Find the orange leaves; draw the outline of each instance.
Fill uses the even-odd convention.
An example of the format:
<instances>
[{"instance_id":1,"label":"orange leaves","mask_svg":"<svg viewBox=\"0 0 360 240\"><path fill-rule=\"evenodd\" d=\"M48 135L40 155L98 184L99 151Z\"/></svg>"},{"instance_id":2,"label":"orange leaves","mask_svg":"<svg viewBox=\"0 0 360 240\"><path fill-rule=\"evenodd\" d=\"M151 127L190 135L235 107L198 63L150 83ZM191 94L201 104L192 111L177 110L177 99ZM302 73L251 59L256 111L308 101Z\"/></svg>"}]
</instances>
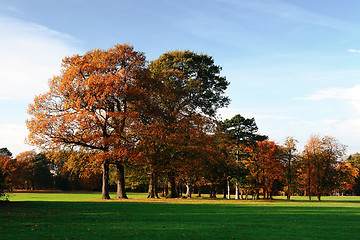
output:
<instances>
[{"instance_id":1,"label":"orange leaves","mask_svg":"<svg viewBox=\"0 0 360 240\"><path fill-rule=\"evenodd\" d=\"M272 141L264 140L265 141L259 142L255 145L251 145L247 146L245 151L249 153L249 157L248 157L243 161L245 165L250 172L250 182L252 185L253 189L258 189L262 188L264 192L268 192L270 195L273 190L275 181L280 181L283 167L280 161L280 147Z\"/></svg>"},{"instance_id":2,"label":"orange leaves","mask_svg":"<svg viewBox=\"0 0 360 240\"><path fill-rule=\"evenodd\" d=\"M83 55L75 55L63 59L61 75L53 77L49 82L50 91L35 98L28 111L32 118L27 121L29 132L28 141L41 147L48 148L71 145L85 147L95 150L106 150L125 147L121 142L127 139L127 133L131 132L130 127L138 121L139 114L142 110L140 102L148 97L143 82L148 80L144 53L134 51L133 46L126 45L116 45L108 50L95 50L89 51Z\"/></svg>"},{"instance_id":3,"label":"orange leaves","mask_svg":"<svg viewBox=\"0 0 360 240\"><path fill-rule=\"evenodd\" d=\"M317 136L312 136L305 146L305 149L303 153L302 166L301 168L302 172L301 176L303 181L303 184L307 191L307 194L310 196L314 194L320 198L320 196L331 192L336 183L337 179L337 175L336 168L338 162L345 154L346 147L338 142L336 139L328 136L323 137Z\"/></svg>"}]
</instances>

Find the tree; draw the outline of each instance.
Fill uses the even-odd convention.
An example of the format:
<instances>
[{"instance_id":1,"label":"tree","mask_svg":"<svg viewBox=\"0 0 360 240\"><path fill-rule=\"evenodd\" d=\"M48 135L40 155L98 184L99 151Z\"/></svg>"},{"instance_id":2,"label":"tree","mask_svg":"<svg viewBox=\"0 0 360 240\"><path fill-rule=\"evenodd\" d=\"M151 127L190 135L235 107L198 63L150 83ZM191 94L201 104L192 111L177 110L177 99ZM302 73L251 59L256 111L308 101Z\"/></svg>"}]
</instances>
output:
<instances>
[{"instance_id":1,"label":"tree","mask_svg":"<svg viewBox=\"0 0 360 240\"><path fill-rule=\"evenodd\" d=\"M18 180L22 177L21 174L21 169L18 164L17 160L12 158L7 155L0 157L0 170L2 174L3 183L2 186L5 186L7 190L11 191L12 189L16 188L21 180Z\"/></svg>"},{"instance_id":2,"label":"tree","mask_svg":"<svg viewBox=\"0 0 360 240\"><path fill-rule=\"evenodd\" d=\"M12 153L6 148L0 148L0 199L4 197L7 201L8 196L6 192L11 190L13 184L10 184L14 181L12 179L12 175L17 169L17 167L16 160L12 159Z\"/></svg>"},{"instance_id":3,"label":"tree","mask_svg":"<svg viewBox=\"0 0 360 240\"><path fill-rule=\"evenodd\" d=\"M349 162L345 161L340 161L342 162L339 162L336 168L337 173L336 182L336 186L338 193L339 194L343 194L347 192L349 192L354 195L354 188L356 185L356 179L358 178L359 174L359 169L351 165Z\"/></svg>"},{"instance_id":4,"label":"tree","mask_svg":"<svg viewBox=\"0 0 360 240\"><path fill-rule=\"evenodd\" d=\"M103 174L103 180L102 199L110 199L108 186L109 176L109 164L115 164L119 169L118 181L118 197L126 198L125 190L123 165L131 156L136 142L134 129L140 122L140 117L154 111L150 107L151 92L148 88L156 86L148 74L145 57L143 53L135 51L132 46L124 44L115 46L107 50L93 50L81 55L63 58L61 74L52 78L49 83L50 91L35 98L28 111L32 118L27 121L27 126L30 132L28 138L29 142L45 149L55 150L64 149L75 149L84 148L92 157L88 160L101 163Z\"/></svg>"},{"instance_id":5,"label":"tree","mask_svg":"<svg viewBox=\"0 0 360 240\"><path fill-rule=\"evenodd\" d=\"M336 168L339 160L344 156L346 149L344 145L338 142L335 138L327 136L323 137L317 136L312 136L305 146L305 149L303 153L302 160L301 168L303 184L305 188L306 192L310 200L313 195L317 196L317 197L320 202L322 196L331 192L335 188L336 182L337 173Z\"/></svg>"},{"instance_id":6,"label":"tree","mask_svg":"<svg viewBox=\"0 0 360 240\"><path fill-rule=\"evenodd\" d=\"M50 162L47 158L44 153L37 153L33 150L31 151L27 151L19 154L16 158L19 165L19 169L26 188L30 188L32 190L49 189L52 185L52 175L50 171Z\"/></svg>"},{"instance_id":7,"label":"tree","mask_svg":"<svg viewBox=\"0 0 360 240\"><path fill-rule=\"evenodd\" d=\"M353 167L360 171L360 153L357 152L354 154L349 155L349 156L346 161L348 163ZM358 175L355 179L355 182L353 186L353 191L355 195L359 195L360 193L360 179Z\"/></svg>"},{"instance_id":8,"label":"tree","mask_svg":"<svg viewBox=\"0 0 360 240\"><path fill-rule=\"evenodd\" d=\"M264 141L268 137L263 135L257 134L258 128L257 126L254 118L246 118L242 117L239 113L232 118L230 119L226 119L222 124L222 128L228 133L231 140L235 141L236 145L237 146L253 144L259 141L259 142Z\"/></svg>"},{"instance_id":9,"label":"tree","mask_svg":"<svg viewBox=\"0 0 360 240\"><path fill-rule=\"evenodd\" d=\"M0 148L0 157L4 157L7 156L11 158L12 157L12 153L6 148Z\"/></svg>"},{"instance_id":10,"label":"tree","mask_svg":"<svg viewBox=\"0 0 360 240\"><path fill-rule=\"evenodd\" d=\"M6 196L5 190L6 192L7 188L5 180L5 176L3 172L2 173L2 169L0 169L0 199L1 199Z\"/></svg>"},{"instance_id":11,"label":"tree","mask_svg":"<svg viewBox=\"0 0 360 240\"><path fill-rule=\"evenodd\" d=\"M248 155L244 152L244 150L247 146L256 144L256 142L260 142L265 140L268 136L257 134L258 128L254 118L245 118L238 114L231 119L227 119L222 123L220 124L222 129L227 133L231 141L235 142L232 150L237 162L239 167L243 167L243 165L240 160ZM239 175L235 176L236 182L236 189L235 198L239 200L239 183L244 183L244 174L247 172L244 168L243 170L239 169L238 171Z\"/></svg>"},{"instance_id":12,"label":"tree","mask_svg":"<svg viewBox=\"0 0 360 240\"><path fill-rule=\"evenodd\" d=\"M287 200L290 200L290 196L293 195L298 188L298 173L300 165L299 166L300 161L300 157L297 151L296 145L298 141L295 139L291 137L287 137L282 147L281 146L282 155L281 157L282 163L284 167L284 172L283 176L285 188L285 193L287 197Z\"/></svg>"},{"instance_id":13,"label":"tree","mask_svg":"<svg viewBox=\"0 0 360 240\"><path fill-rule=\"evenodd\" d=\"M153 119L152 124L157 127L160 127L160 133L166 133L166 139L172 139L173 141L163 142L160 149L158 145L154 146L153 152L160 151L166 156L168 164L166 168L170 187L168 192L170 197L177 197L175 185L177 172L178 168L173 166L179 166L181 162L181 158L182 154L177 151L185 148L179 145L173 145L177 139L184 139L187 130L182 126L189 126L196 115L201 115L210 117L214 117L217 109L228 105L229 101L228 97L224 96L225 91L229 83L227 82L225 77L220 76L221 67L214 64L213 58L204 54L199 54L189 51L172 51L164 54L154 61L150 63L149 68L153 78L161 80L162 86L158 89L157 94L156 101L163 114L158 119ZM158 137L164 139L164 137L159 134Z\"/></svg>"},{"instance_id":14,"label":"tree","mask_svg":"<svg viewBox=\"0 0 360 240\"><path fill-rule=\"evenodd\" d=\"M353 166L359 169L360 169L360 153L356 152L358 153L353 154L348 157L346 161L352 165Z\"/></svg>"},{"instance_id":15,"label":"tree","mask_svg":"<svg viewBox=\"0 0 360 240\"><path fill-rule=\"evenodd\" d=\"M149 67L154 76L163 79L167 96L162 102L167 106L167 110L171 110L176 113L188 113L201 112L207 115L214 116L217 109L228 105L230 101L228 97L223 95L229 84L225 77L220 76L221 67L214 64L213 58L205 54L199 54L186 50L184 51L173 51L165 53L156 60L150 63Z\"/></svg>"},{"instance_id":16,"label":"tree","mask_svg":"<svg viewBox=\"0 0 360 240\"><path fill-rule=\"evenodd\" d=\"M6 201L9 195L5 192L10 192L14 184L12 183L14 182L12 178L14 172L16 172L17 168L16 160L12 159L9 155L10 154L4 154L0 155L0 199L4 198Z\"/></svg>"},{"instance_id":17,"label":"tree","mask_svg":"<svg viewBox=\"0 0 360 240\"><path fill-rule=\"evenodd\" d=\"M276 144L273 141L265 140L261 142L258 142L254 145L249 145L247 148L249 155L244 161L245 166L246 166L250 173L249 176L249 182L251 187L254 192L253 199L259 199L260 189L263 193L265 198L273 199L271 198L278 189L279 183L281 180L281 176L283 172L283 167L280 160L280 146Z\"/></svg>"}]
</instances>

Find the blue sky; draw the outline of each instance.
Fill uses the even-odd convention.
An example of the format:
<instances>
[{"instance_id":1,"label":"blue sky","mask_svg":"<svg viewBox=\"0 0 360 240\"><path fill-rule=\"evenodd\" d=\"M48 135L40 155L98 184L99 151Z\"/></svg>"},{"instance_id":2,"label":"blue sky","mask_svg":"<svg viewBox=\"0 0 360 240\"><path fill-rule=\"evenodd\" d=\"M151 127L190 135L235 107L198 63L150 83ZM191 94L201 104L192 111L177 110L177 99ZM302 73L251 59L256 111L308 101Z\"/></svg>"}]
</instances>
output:
<instances>
[{"instance_id":1,"label":"blue sky","mask_svg":"<svg viewBox=\"0 0 360 240\"><path fill-rule=\"evenodd\" d=\"M47 91L47 80L60 72L60 62L64 57L97 48L106 49L118 43L132 44L136 50L144 52L150 62L166 51L187 49L213 56L216 64L223 67L222 73L230 83L227 93L232 100L228 109L220 109L222 118L230 118L236 114L255 118L260 132L280 144L289 136L299 139L299 151L312 134L333 136L348 147L348 154L360 151L360 16L360 1L311 0L250 0L201 0L197 1L145 0L60 0L7 0L0 0L0 140L0 147L6 147L15 154L34 148L23 143L27 134L25 120L29 117L26 112L35 95Z\"/></svg>"}]
</instances>

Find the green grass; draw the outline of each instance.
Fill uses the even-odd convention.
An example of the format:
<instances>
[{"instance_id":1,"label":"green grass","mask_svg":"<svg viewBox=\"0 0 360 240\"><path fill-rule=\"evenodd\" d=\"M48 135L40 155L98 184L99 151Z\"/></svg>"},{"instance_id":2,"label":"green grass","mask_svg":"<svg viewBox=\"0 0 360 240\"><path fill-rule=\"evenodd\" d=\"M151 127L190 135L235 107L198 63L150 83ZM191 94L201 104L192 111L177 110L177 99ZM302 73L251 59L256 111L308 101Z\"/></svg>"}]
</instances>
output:
<instances>
[{"instance_id":1,"label":"green grass","mask_svg":"<svg viewBox=\"0 0 360 240\"><path fill-rule=\"evenodd\" d=\"M0 239L156 239L360 239L360 197L326 197L320 202L307 200L307 198L299 197L292 201L288 202L279 197L274 201L250 201L195 199L173 199L147 200L145 194L129 194L130 200L114 200L102 201L98 193L20 193L11 197L9 202L0 202Z\"/></svg>"}]
</instances>

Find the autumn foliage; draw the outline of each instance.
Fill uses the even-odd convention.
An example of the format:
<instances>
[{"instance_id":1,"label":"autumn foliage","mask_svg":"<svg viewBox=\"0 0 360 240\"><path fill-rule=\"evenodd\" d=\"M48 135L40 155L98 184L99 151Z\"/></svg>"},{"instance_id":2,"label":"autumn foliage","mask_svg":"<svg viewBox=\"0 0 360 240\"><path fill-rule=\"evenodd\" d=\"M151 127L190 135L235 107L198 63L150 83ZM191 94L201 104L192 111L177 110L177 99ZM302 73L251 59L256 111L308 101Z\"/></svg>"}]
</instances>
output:
<instances>
[{"instance_id":1,"label":"autumn foliage","mask_svg":"<svg viewBox=\"0 0 360 240\"><path fill-rule=\"evenodd\" d=\"M61 73L49 80L49 91L35 97L34 102L29 105L28 112L31 116L27 123L29 131L28 142L37 146L44 152L39 155L34 152L26 152L14 159L10 156L1 156L0 169L6 179L6 184L12 188L22 187L25 180L30 188L35 188L38 180L35 175L47 167L51 174L42 174L43 182L65 179L73 181L102 178L102 198L109 199L109 183L115 183L117 192L116 198L126 198L126 179L138 179L139 183L131 186L147 184L148 198L158 198L160 192L166 197L176 197L181 196L185 185L187 198L191 196L195 189L201 196L201 189L207 189L214 198L217 192L227 192L229 198L231 189L235 187L237 196L239 192L252 195L257 200L261 194L268 199L282 191L289 197L294 194L303 194L320 196L330 194L332 190L347 191L356 184L353 180L358 171L350 165L340 161L344 154L345 148L334 139L329 137L311 139L302 154L298 154L295 140L291 138L287 139L283 146L269 140L267 136L259 134L254 118L248 119L238 115L222 122L216 118L217 109L228 106L230 99L224 94L229 83L224 76L220 75L221 67L215 64L213 58L205 54L199 54L189 51L171 51L148 63L143 53L134 50L132 46L124 44L115 46L107 50L93 50L80 55L63 58ZM20 171L19 178L8 178Z\"/></svg>"}]
</instances>

